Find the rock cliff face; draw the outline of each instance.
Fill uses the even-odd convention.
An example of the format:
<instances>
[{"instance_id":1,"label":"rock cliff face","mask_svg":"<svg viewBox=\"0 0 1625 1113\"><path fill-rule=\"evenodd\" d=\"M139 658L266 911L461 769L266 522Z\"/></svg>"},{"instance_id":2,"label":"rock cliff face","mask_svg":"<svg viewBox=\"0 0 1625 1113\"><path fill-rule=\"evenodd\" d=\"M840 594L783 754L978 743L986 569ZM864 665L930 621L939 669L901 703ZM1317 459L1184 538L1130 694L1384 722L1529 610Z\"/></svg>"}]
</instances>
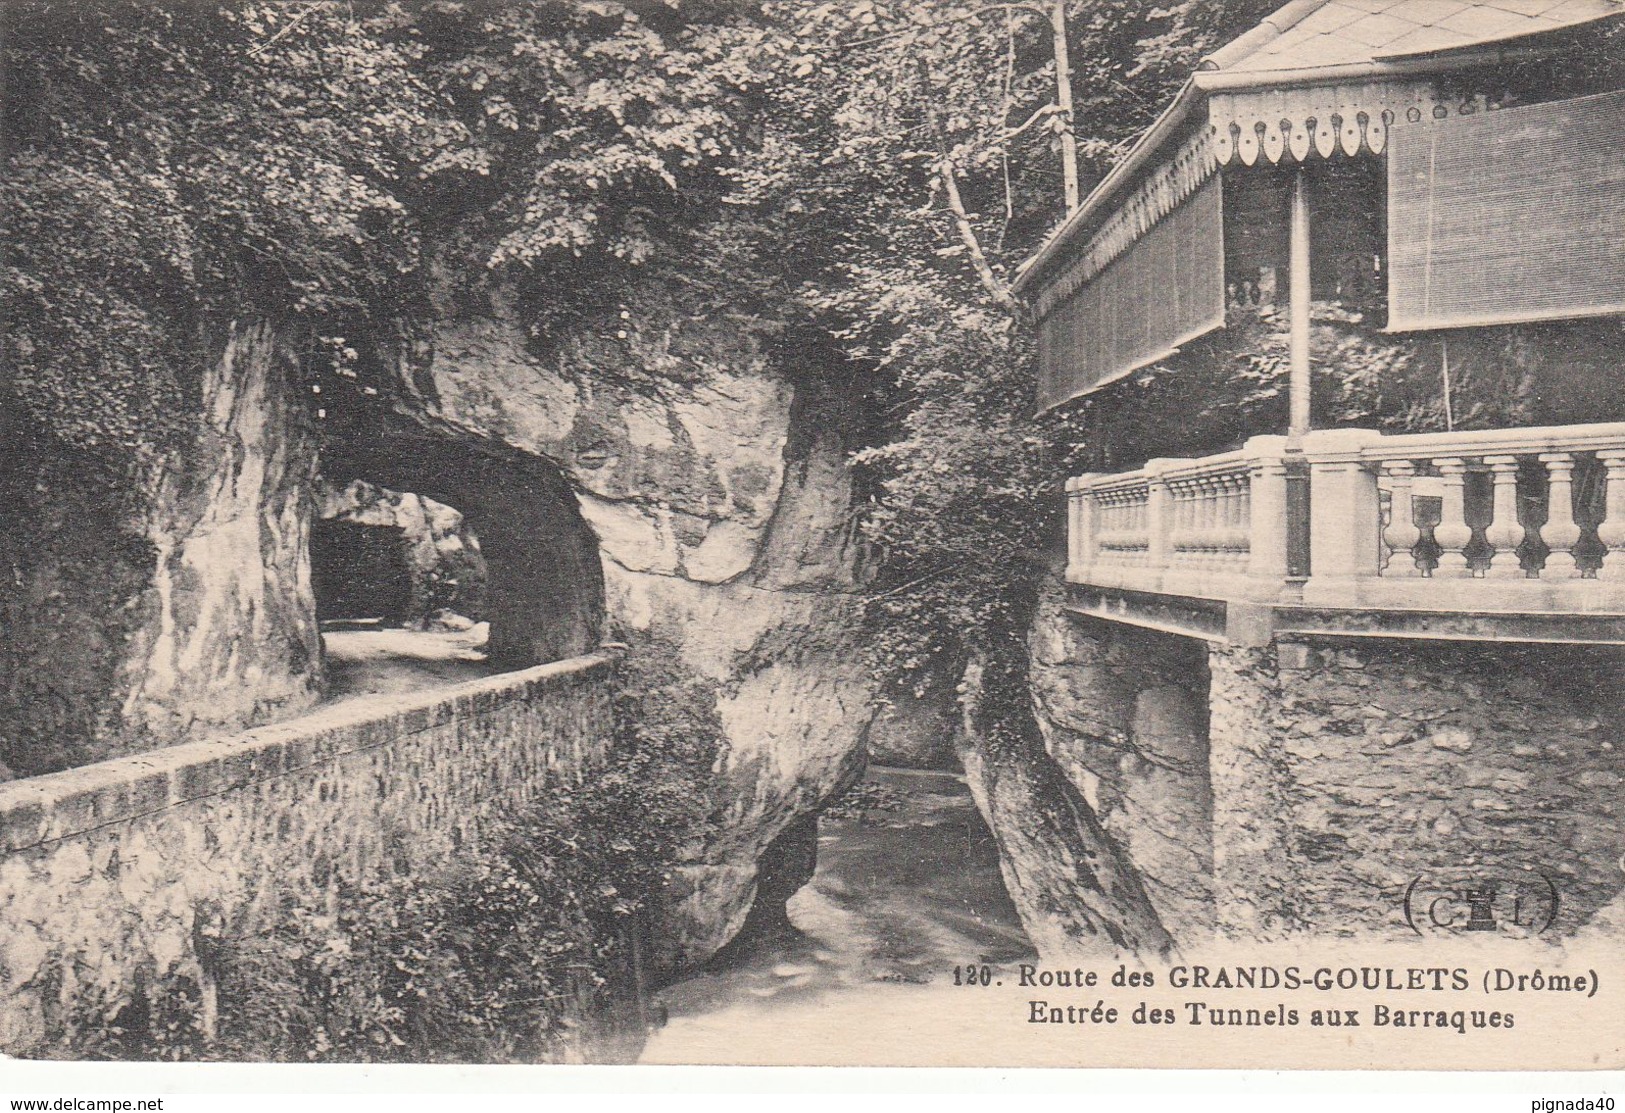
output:
<instances>
[{"instance_id":1,"label":"rock cliff face","mask_svg":"<svg viewBox=\"0 0 1625 1113\"><path fill-rule=\"evenodd\" d=\"M727 319L688 320L631 336L582 340L543 360L529 348L524 328L500 310L459 307L427 325L394 366L396 381L355 407L328 391L317 402L271 325L238 325L203 379L201 432L186 465L163 475L143 520L68 497L74 475L22 477L18 504L36 505L51 546L3 530L4 555L29 591L4 596L6 626L34 661L57 662L56 670L7 669L6 707L19 711L0 731L0 767L25 775L236 730L302 712L321 696L321 655L309 539L321 509L318 470L335 491L382 488L461 511L484 553L492 660L513 668L583 653L604 639L675 646L676 663L713 690L726 741L717 774L715 839L691 850L654 929L657 964L670 971L705 959L732 938L758 900L781 903L808 873L815 836L808 818L861 771L873 692L852 644L859 563L845 458L857 434L856 391L820 366L787 366L786 346ZM335 494L326 511L371 520L355 499ZM30 676L60 689L55 701Z\"/></svg>"},{"instance_id":2,"label":"rock cliff face","mask_svg":"<svg viewBox=\"0 0 1625 1113\"><path fill-rule=\"evenodd\" d=\"M3 620L8 642L0 758L27 776L296 714L316 701L320 688L320 652L307 550L318 442L314 421L297 395L291 352L270 323L241 320L224 329L220 346L203 365L196 432L186 451L151 474L123 481L140 489L138 499L97 477L92 462L44 444L9 475L23 487L8 504L28 508L27 519L0 531L17 590L5 593Z\"/></svg>"},{"instance_id":3,"label":"rock cliff face","mask_svg":"<svg viewBox=\"0 0 1625 1113\"><path fill-rule=\"evenodd\" d=\"M1149 897L1136 862L1102 825L1096 811L1061 765L1047 751L1042 716L998 723L986 711L989 672L1002 684L1012 684L1007 662L971 661L963 680L964 727L957 740L968 786L999 847L1002 875L1030 940L1047 962L1164 957L1174 944Z\"/></svg>"},{"instance_id":4,"label":"rock cliff face","mask_svg":"<svg viewBox=\"0 0 1625 1113\"><path fill-rule=\"evenodd\" d=\"M1028 639L1031 697L1046 751L1085 800L1142 879L1162 922L1181 941L1206 938L1212 932L1212 801L1207 752L1207 652L1202 642L1122 625L1069 617L1061 608L1059 586L1052 583L1043 591Z\"/></svg>"},{"instance_id":5,"label":"rock cliff face","mask_svg":"<svg viewBox=\"0 0 1625 1113\"><path fill-rule=\"evenodd\" d=\"M420 412L438 426L558 463L596 540L603 573L606 631L619 641L652 638L677 647L681 665L715 689L726 742L719 770L717 837L682 865L654 931L657 965L669 970L705 960L737 932L757 899L760 864L768 858L774 878L762 899L783 902L787 862L806 857L795 835L814 811L860 772L872 696L869 678L851 651L858 552L850 522L850 485L844 461L852 426L851 392L811 371L790 373L772 363L759 343L724 322L687 321L659 333L576 347L546 361L531 355L519 326L496 315L447 319L434 326L402 375Z\"/></svg>"}]
</instances>

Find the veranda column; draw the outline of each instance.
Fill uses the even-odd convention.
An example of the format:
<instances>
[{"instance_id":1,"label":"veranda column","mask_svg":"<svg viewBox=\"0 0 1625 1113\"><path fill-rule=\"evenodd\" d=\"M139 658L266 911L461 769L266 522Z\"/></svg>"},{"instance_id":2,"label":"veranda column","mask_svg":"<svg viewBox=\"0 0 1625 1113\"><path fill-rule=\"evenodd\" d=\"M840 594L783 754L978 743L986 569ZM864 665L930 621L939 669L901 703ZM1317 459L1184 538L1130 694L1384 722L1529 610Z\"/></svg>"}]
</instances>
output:
<instances>
[{"instance_id":1,"label":"veranda column","mask_svg":"<svg viewBox=\"0 0 1625 1113\"><path fill-rule=\"evenodd\" d=\"M1291 200L1289 257L1289 306L1290 406L1288 436L1301 437L1309 431L1311 407L1310 322L1311 302L1310 208L1306 168L1299 163L1294 172Z\"/></svg>"}]
</instances>

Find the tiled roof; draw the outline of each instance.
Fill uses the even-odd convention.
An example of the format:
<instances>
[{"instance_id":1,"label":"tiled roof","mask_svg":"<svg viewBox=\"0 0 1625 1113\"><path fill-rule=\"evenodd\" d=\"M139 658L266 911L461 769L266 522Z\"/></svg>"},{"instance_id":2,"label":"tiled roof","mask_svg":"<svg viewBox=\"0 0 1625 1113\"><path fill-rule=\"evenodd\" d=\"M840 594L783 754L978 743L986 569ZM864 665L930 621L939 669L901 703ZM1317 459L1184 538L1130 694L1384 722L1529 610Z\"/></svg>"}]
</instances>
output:
<instances>
[{"instance_id":1,"label":"tiled roof","mask_svg":"<svg viewBox=\"0 0 1625 1113\"><path fill-rule=\"evenodd\" d=\"M1229 59L1222 68L1230 73L1306 69L1372 62L1377 59L1459 47L1555 29L1625 11L1623 0L1340 0L1326 0L1239 59ZM1303 10L1304 5L1293 4L1277 15Z\"/></svg>"}]
</instances>

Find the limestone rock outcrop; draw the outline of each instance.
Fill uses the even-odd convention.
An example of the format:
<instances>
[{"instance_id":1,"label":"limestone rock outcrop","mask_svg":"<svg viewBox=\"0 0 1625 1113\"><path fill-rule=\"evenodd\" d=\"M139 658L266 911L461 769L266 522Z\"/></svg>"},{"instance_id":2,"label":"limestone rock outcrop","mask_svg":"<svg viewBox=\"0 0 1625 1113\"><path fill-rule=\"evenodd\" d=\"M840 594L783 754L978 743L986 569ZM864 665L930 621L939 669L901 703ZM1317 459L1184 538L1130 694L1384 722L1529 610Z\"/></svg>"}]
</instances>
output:
<instances>
[{"instance_id":1,"label":"limestone rock outcrop","mask_svg":"<svg viewBox=\"0 0 1625 1113\"><path fill-rule=\"evenodd\" d=\"M968 666L962 683L965 723L959 738L959 753L972 794L999 847L1002 876L1029 938L1044 960L1054 963L1115 958L1150 960L1168 955L1174 943L1149 898L1136 865L1101 824L1093 807L1046 750L1034 721L993 723L985 707L986 672L997 664L975 658Z\"/></svg>"},{"instance_id":2,"label":"limestone rock outcrop","mask_svg":"<svg viewBox=\"0 0 1625 1113\"><path fill-rule=\"evenodd\" d=\"M0 760L25 775L210 736L300 714L322 696L322 655L309 549L323 479L341 491L397 491L390 528L398 528L409 492L437 549L454 534L430 521L432 501L462 513L485 558L491 663L511 669L588 652L603 639L675 646L676 664L713 689L725 739L717 775L715 840L693 849L651 931L660 965L673 970L704 960L727 942L759 901L782 901L797 871L779 868L759 895L759 861L784 857L782 840L860 773L873 693L852 641L862 570L846 458L862 434L861 392L835 360L797 352L781 338L721 313L574 341L540 356L519 319L494 304L437 306L429 319L368 341L374 381L320 393L271 323L236 324L203 377L198 442L175 470L160 474L151 512L132 528L125 508L66 498L75 474L0 476L0 490L54 518L32 533L3 532L0 555L29 574L0 603L33 668L7 667L4 707L28 711L0 728ZM371 520L359 501L338 495L327 511ZM43 529L53 545L30 542Z\"/></svg>"},{"instance_id":3,"label":"limestone rock outcrop","mask_svg":"<svg viewBox=\"0 0 1625 1113\"><path fill-rule=\"evenodd\" d=\"M618 640L656 639L675 646L682 667L714 688L726 739L718 773L716 837L681 866L652 928L657 966L671 971L706 960L738 931L758 899L758 863L781 836L805 820L861 772L872 697L871 680L851 649L862 551L855 538L845 455L851 449L851 394L812 370L792 376L768 358L762 345L724 322L685 321L656 335L574 347L547 360L531 353L522 328L496 314L439 321L401 375L429 420L558 463L596 540L602 565L606 631ZM761 897L783 903L782 879Z\"/></svg>"}]
</instances>

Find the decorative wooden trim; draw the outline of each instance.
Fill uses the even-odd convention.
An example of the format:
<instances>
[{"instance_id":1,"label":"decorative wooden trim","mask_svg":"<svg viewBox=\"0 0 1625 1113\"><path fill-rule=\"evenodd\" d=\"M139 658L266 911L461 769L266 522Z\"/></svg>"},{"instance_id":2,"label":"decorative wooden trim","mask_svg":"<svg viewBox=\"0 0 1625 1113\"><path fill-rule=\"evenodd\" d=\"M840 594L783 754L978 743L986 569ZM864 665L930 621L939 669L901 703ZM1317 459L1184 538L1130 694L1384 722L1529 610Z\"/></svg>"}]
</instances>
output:
<instances>
[{"instance_id":1,"label":"decorative wooden trim","mask_svg":"<svg viewBox=\"0 0 1625 1113\"><path fill-rule=\"evenodd\" d=\"M1380 155L1386 150L1390 125L1491 111L1496 107L1483 95L1464 96L1446 93L1431 79L1398 76L1335 84L1236 91L1214 90L1207 94L1209 125L1186 140L1108 216L1069 265L1057 269L1034 301L1040 318L1082 286L1091 281L1219 171L1227 166L1249 166L1363 154Z\"/></svg>"},{"instance_id":2,"label":"decorative wooden trim","mask_svg":"<svg viewBox=\"0 0 1625 1113\"><path fill-rule=\"evenodd\" d=\"M1214 90L1207 98L1214 157L1220 166L1303 161L1313 157L1330 158L1339 151L1350 157L1362 153L1381 155L1386 148L1389 128L1393 124L1471 114L1492 108L1485 96L1462 97L1446 95L1430 80L1396 78L1352 83L1230 92Z\"/></svg>"},{"instance_id":3,"label":"decorative wooden trim","mask_svg":"<svg viewBox=\"0 0 1625 1113\"><path fill-rule=\"evenodd\" d=\"M1127 200L1112 213L1073 263L1058 271L1035 301L1038 315L1045 316L1060 302L1101 273L1153 227L1205 184L1218 169L1211 147L1211 133L1199 132L1180 146L1173 156L1147 177Z\"/></svg>"}]
</instances>

